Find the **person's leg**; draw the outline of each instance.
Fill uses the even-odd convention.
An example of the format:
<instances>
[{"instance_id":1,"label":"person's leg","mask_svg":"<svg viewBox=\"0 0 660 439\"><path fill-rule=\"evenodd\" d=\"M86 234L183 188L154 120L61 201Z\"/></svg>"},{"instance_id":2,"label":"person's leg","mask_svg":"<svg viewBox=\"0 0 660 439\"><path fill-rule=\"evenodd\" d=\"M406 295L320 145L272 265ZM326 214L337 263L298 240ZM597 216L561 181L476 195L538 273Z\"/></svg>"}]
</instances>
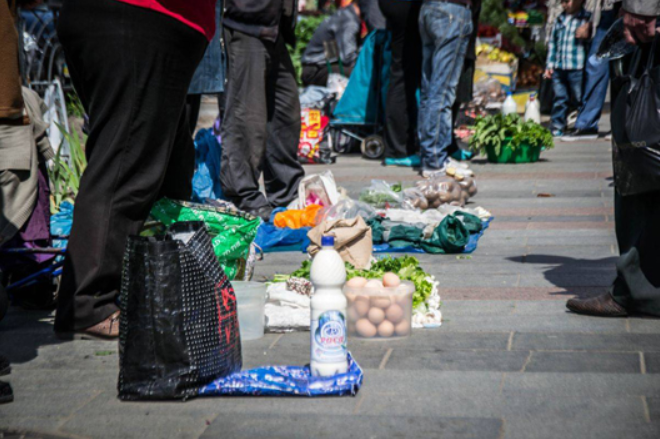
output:
<instances>
[{"instance_id":1,"label":"person's leg","mask_svg":"<svg viewBox=\"0 0 660 439\"><path fill-rule=\"evenodd\" d=\"M386 99L386 107L384 135L385 147L385 158L403 158L416 153L418 148L417 133L417 103L416 94L421 78L421 54L422 48L418 22L420 3L416 2L380 0L380 7L386 17L388 29L391 33L391 49L392 57L388 89Z\"/></svg>"},{"instance_id":2,"label":"person's leg","mask_svg":"<svg viewBox=\"0 0 660 439\"><path fill-rule=\"evenodd\" d=\"M262 164L266 193L272 207L285 207L297 196L298 186L304 175L304 171L297 158L297 154L300 137L301 124L299 96L295 76L295 71L283 39L279 38L275 45L272 58L273 70L267 82L268 107L267 142L266 152Z\"/></svg>"},{"instance_id":3,"label":"person's leg","mask_svg":"<svg viewBox=\"0 0 660 439\"><path fill-rule=\"evenodd\" d=\"M590 131L598 129L598 125L604 104L609 83L609 62L596 59L597 51L608 30L616 18L613 11L603 11L600 22L597 28L586 63L585 70L586 79L583 94L582 103L575 126L579 130Z\"/></svg>"},{"instance_id":4,"label":"person's leg","mask_svg":"<svg viewBox=\"0 0 660 439\"><path fill-rule=\"evenodd\" d=\"M225 117L222 127L222 137L223 143L220 179L225 196L243 210L254 212L269 206L268 201L259 188L259 179L262 160L266 150L267 128L267 119L266 78L270 76L269 55L266 44L257 38L231 29L225 29L225 40L228 51L228 81L225 91Z\"/></svg>"},{"instance_id":5,"label":"person's leg","mask_svg":"<svg viewBox=\"0 0 660 439\"><path fill-rule=\"evenodd\" d=\"M660 248L660 230L657 226L660 221L660 192L651 192L637 195L622 196L617 193L615 202L616 224L617 238L619 243L621 256L617 262L617 277L612 289L612 295L615 301L628 310L646 313L660 316Z\"/></svg>"},{"instance_id":6,"label":"person's leg","mask_svg":"<svg viewBox=\"0 0 660 439\"><path fill-rule=\"evenodd\" d=\"M88 165L81 180L58 301L55 329L59 332L85 329L102 322L117 311L115 301L120 285L122 261L127 236L138 233L163 185L167 168L177 149L185 150L184 136L190 137L184 111L188 85L207 44L202 34L177 21L158 13L111 0L66 0L60 15L58 33L64 49L74 85L81 95L90 119L90 132L86 146ZM171 184L190 188L190 182L167 181ZM194 164L191 158L190 163L176 162L182 168L191 169Z\"/></svg>"},{"instance_id":7,"label":"person's leg","mask_svg":"<svg viewBox=\"0 0 660 439\"><path fill-rule=\"evenodd\" d=\"M326 65L307 64L303 66L301 76L301 80L304 87L312 85L326 87L327 85L329 73Z\"/></svg>"},{"instance_id":8,"label":"person's leg","mask_svg":"<svg viewBox=\"0 0 660 439\"><path fill-rule=\"evenodd\" d=\"M423 170L440 170L445 166L447 159L447 149L451 141L451 107L455 101L456 89L466 53L469 36L472 30L470 9L452 3L436 2L425 2L420 13L420 26L426 52L424 56L428 55L428 46L432 47L431 66L427 65L429 61L425 58L425 69L423 77L425 98L420 112L424 114L419 127ZM431 71L429 78L428 71L429 66Z\"/></svg>"},{"instance_id":9,"label":"person's leg","mask_svg":"<svg viewBox=\"0 0 660 439\"><path fill-rule=\"evenodd\" d=\"M198 119L200 111L201 105L202 94L188 94L186 100L186 111L190 133L194 134Z\"/></svg>"},{"instance_id":10,"label":"person's leg","mask_svg":"<svg viewBox=\"0 0 660 439\"><path fill-rule=\"evenodd\" d=\"M559 70L555 70L552 77L552 81L554 97L551 119L551 126L553 130L563 131L566 126L566 115L568 107L569 97L569 92L567 84L567 76L565 71Z\"/></svg>"}]
</instances>

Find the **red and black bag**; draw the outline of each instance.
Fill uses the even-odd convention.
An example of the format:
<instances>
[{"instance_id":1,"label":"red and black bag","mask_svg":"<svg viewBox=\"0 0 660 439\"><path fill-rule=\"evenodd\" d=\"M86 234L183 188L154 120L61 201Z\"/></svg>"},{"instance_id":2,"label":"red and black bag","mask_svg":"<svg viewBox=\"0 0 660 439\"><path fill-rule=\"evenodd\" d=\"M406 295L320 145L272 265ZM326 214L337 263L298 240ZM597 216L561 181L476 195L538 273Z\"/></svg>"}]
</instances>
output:
<instances>
[{"instance_id":1,"label":"red and black bag","mask_svg":"<svg viewBox=\"0 0 660 439\"><path fill-rule=\"evenodd\" d=\"M125 253L120 301L120 351L119 398L123 400L146 400L185 399L197 396L200 387L216 379L240 370L242 362L236 299L233 288L215 256L210 238L203 222L181 222L173 224L164 236L150 237L129 237Z\"/></svg>"}]
</instances>

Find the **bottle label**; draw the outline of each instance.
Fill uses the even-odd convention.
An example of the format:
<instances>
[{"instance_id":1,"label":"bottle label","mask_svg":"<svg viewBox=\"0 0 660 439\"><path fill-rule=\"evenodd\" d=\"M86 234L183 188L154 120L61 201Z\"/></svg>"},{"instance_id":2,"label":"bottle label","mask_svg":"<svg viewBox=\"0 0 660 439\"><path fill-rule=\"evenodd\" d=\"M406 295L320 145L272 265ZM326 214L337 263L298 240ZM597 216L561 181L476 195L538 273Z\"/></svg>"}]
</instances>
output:
<instances>
[{"instance_id":1,"label":"bottle label","mask_svg":"<svg viewBox=\"0 0 660 439\"><path fill-rule=\"evenodd\" d=\"M345 317L341 312L333 310L322 313L317 320L312 320L311 325L312 348L311 357L312 361L323 363L332 363L346 361L347 357Z\"/></svg>"}]
</instances>

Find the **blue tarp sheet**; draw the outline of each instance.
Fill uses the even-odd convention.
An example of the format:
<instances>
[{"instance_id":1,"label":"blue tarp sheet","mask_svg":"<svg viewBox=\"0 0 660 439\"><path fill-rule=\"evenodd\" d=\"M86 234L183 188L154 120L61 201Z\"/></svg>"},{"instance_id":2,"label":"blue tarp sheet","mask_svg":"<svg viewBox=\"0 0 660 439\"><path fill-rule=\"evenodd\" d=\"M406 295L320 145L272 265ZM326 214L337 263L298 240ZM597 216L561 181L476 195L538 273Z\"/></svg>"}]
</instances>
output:
<instances>
[{"instance_id":1,"label":"blue tarp sheet","mask_svg":"<svg viewBox=\"0 0 660 439\"><path fill-rule=\"evenodd\" d=\"M201 396L333 396L356 395L363 382L363 371L349 353L348 355L349 367L348 372L330 377L312 377L309 366L269 366L238 372L226 377L218 379L199 390Z\"/></svg>"}]
</instances>

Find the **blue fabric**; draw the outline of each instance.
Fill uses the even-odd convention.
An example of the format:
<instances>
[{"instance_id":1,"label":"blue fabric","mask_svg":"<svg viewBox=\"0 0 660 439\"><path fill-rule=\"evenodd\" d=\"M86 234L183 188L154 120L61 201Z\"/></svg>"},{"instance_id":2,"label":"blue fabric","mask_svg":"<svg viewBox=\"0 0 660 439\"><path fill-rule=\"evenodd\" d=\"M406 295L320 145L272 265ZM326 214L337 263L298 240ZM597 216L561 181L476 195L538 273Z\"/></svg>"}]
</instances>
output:
<instances>
[{"instance_id":1,"label":"blue fabric","mask_svg":"<svg viewBox=\"0 0 660 439\"><path fill-rule=\"evenodd\" d=\"M608 30L614 22L616 18L614 11L603 11L594 37L591 44L591 48L588 57L585 70L586 79L583 94L582 103L575 126L576 129L586 130L597 129L605 100L609 83L609 63L605 60L601 60L596 57L598 49Z\"/></svg>"},{"instance_id":2,"label":"blue fabric","mask_svg":"<svg viewBox=\"0 0 660 439\"><path fill-rule=\"evenodd\" d=\"M223 199L222 188L220 182L220 170L222 150L220 142L213 133L211 128L199 130L195 137L195 171L192 182L193 190L192 201L203 203L209 199Z\"/></svg>"},{"instance_id":3,"label":"blue fabric","mask_svg":"<svg viewBox=\"0 0 660 439\"><path fill-rule=\"evenodd\" d=\"M564 130L566 127L566 120L569 102L581 102L581 95L583 74L583 70L554 70L552 77L552 81L554 96L551 118L551 125L553 130Z\"/></svg>"},{"instance_id":4,"label":"blue fabric","mask_svg":"<svg viewBox=\"0 0 660 439\"><path fill-rule=\"evenodd\" d=\"M452 141L452 114L451 109L456 97L456 91L473 26L470 9L453 3L432 1L423 3L420 13L420 31L423 47L422 83L418 127L419 131L422 165L424 169L441 169L447 161L447 150Z\"/></svg>"},{"instance_id":5,"label":"blue fabric","mask_svg":"<svg viewBox=\"0 0 660 439\"><path fill-rule=\"evenodd\" d=\"M285 208L275 208L272 213L269 222L260 224L254 243L260 247L263 252L278 252L295 251L306 252L307 248L310 244L307 234L311 229L311 227L304 227L299 229L283 228L274 227L274 219L276 214L286 210Z\"/></svg>"},{"instance_id":6,"label":"blue fabric","mask_svg":"<svg viewBox=\"0 0 660 439\"><path fill-rule=\"evenodd\" d=\"M226 67L225 56L220 39L222 32L221 17L222 19L223 0L216 1L216 33L209 43L202 59L196 70L189 87L188 94L192 94L219 93L224 91L225 71Z\"/></svg>"},{"instance_id":7,"label":"blue fabric","mask_svg":"<svg viewBox=\"0 0 660 439\"><path fill-rule=\"evenodd\" d=\"M412 247L391 247L388 243L373 245L373 253L385 253L389 252L396 253L425 253L423 249ZM483 235L485 231L489 226L494 217L492 217L482 222L482 229L479 233L471 234L468 243L461 254L468 254L473 252L476 250L479 240Z\"/></svg>"},{"instance_id":8,"label":"blue fabric","mask_svg":"<svg viewBox=\"0 0 660 439\"><path fill-rule=\"evenodd\" d=\"M378 123L384 114L383 108L387 89L389 82L389 69L391 61L390 34L384 30L375 30L366 37L355 66L352 72L347 86L333 113L332 125L372 125ZM380 112L377 106L378 91L376 87L379 72L375 71L377 51L374 49L379 45L382 49L382 57L380 103L381 107Z\"/></svg>"},{"instance_id":9,"label":"blue fabric","mask_svg":"<svg viewBox=\"0 0 660 439\"><path fill-rule=\"evenodd\" d=\"M238 372L223 378L218 379L200 389L199 396L341 396L348 395L355 396L361 387L363 380L363 371L348 352L349 367L347 373L328 377L312 377L309 366L269 366Z\"/></svg>"}]
</instances>

